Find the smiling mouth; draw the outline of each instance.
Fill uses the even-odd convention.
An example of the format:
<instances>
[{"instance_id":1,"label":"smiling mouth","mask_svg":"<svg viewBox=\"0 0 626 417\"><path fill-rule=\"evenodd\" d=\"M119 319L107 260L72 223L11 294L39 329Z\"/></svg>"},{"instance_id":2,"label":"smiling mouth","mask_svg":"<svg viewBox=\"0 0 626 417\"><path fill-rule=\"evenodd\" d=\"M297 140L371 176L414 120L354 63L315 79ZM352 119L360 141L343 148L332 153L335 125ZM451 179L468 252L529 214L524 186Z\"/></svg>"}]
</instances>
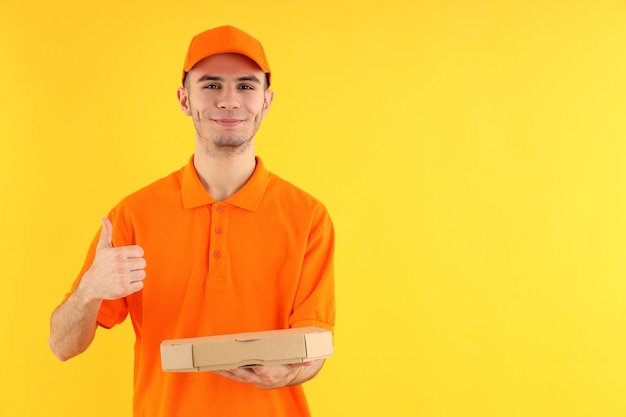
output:
<instances>
[{"instance_id":1,"label":"smiling mouth","mask_svg":"<svg viewBox=\"0 0 626 417\"><path fill-rule=\"evenodd\" d=\"M213 119L213 121L217 124L221 126L229 127L236 126L243 122L245 120L235 119Z\"/></svg>"}]
</instances>

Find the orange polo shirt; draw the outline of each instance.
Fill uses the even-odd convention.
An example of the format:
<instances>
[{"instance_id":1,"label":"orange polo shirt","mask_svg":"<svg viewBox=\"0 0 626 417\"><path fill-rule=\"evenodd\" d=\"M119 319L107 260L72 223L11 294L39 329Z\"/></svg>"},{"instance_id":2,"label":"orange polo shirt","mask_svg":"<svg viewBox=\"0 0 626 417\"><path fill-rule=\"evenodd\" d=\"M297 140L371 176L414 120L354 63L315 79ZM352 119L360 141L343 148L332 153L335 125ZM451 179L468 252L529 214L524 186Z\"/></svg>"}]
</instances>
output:
<instances>
[{"instance_id":1,"label":"orange polo shirt","mask_svg":"<svg viewBox=\"0 0 626 417\"><path fill-rule=\"evenodd\" d=\"M301 385L265 391L250 384L235 382L210 372L188 373L166 373L161 370L160 343L166 339L299 327L312 325L332 330L335 316L333 263L334 235L332 222L324 206L316 199L268 171L258 157L254 174L243 188L225 201L215 202L204 189L194 168L192 159L184 168L126 197L109 215L113 225L113 246L136 245L143 247L147 264L143 290L123 299L103 302L98 318L99 325L108 328L122 322L129 313L135 330L134 417L189 417L310 416ZM79 278L90 267L95 253L96 235Z\"/></svg>"}]
</instances>

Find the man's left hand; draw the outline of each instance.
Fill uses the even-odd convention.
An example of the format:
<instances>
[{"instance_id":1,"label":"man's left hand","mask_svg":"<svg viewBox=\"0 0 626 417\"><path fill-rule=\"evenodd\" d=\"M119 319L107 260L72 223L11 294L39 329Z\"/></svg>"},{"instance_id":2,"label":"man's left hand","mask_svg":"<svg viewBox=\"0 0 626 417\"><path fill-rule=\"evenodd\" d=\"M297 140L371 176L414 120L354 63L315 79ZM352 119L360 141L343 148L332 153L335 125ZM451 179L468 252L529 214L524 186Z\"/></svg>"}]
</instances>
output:
<instances>
[{"instance_id":1,"label":"man's left hand","mask_svg":"<svg viewBox=\"0 0 626 417\"><path fill-rule=\"evenodd\" d=\"M314 361L294 364L246 367L213 372L239 382L250 383L264 389L273 389L293 385L297 385L307 381L315 376L323 366L325 360L322 359Z\"/></svg>"}]
</instances>

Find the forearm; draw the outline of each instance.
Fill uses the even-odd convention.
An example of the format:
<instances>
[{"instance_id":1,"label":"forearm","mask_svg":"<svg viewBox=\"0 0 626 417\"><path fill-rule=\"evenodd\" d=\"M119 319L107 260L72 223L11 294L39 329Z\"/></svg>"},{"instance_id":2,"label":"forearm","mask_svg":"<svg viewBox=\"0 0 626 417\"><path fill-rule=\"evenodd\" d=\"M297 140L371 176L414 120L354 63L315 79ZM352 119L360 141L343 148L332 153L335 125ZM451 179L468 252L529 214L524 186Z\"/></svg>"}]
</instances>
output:
<instances>
[{"instance_id":1,"label":"forearm","mask_svg":"<svg viewBox=\"0 0 626 417\"><path fill-rule=\"evenodd\" d=\"M49 344L52 351L59 360L65 361L83 352L90 345L94 338L97 325L96 321L98 313L102 300L89 300L82 298L77 288L77 290L53 312L51 319Z\"/></svg>"}]
</instances>

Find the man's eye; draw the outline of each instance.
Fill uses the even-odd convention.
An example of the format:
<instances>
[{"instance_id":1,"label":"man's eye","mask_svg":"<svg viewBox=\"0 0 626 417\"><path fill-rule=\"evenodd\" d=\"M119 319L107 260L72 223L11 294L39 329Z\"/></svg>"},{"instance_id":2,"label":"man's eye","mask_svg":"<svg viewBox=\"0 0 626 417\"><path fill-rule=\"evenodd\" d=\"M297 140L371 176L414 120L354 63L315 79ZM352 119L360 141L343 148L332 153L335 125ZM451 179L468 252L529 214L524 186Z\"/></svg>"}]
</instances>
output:
<instances>
[{"instance_id":1,"label":"man's eye","mask_svg":"<svg viewBox=\"0 0 626 417\"><path fill-rule=\"evenodd\" d=\"M217 89L220 87L216 84L209 84L202 87L205 89Z\"/></svg>"},{"instance_id":2,"label":"man's eye","mask_svg":"<svg viewBox=\"0 0 626 417\"><path fill-rule=\"evenodd\" d=\"M252 86L248 85L242 85L241 84L240 89L249 90L253 90L254 88Z\"/></svg>"}]
</instances>

